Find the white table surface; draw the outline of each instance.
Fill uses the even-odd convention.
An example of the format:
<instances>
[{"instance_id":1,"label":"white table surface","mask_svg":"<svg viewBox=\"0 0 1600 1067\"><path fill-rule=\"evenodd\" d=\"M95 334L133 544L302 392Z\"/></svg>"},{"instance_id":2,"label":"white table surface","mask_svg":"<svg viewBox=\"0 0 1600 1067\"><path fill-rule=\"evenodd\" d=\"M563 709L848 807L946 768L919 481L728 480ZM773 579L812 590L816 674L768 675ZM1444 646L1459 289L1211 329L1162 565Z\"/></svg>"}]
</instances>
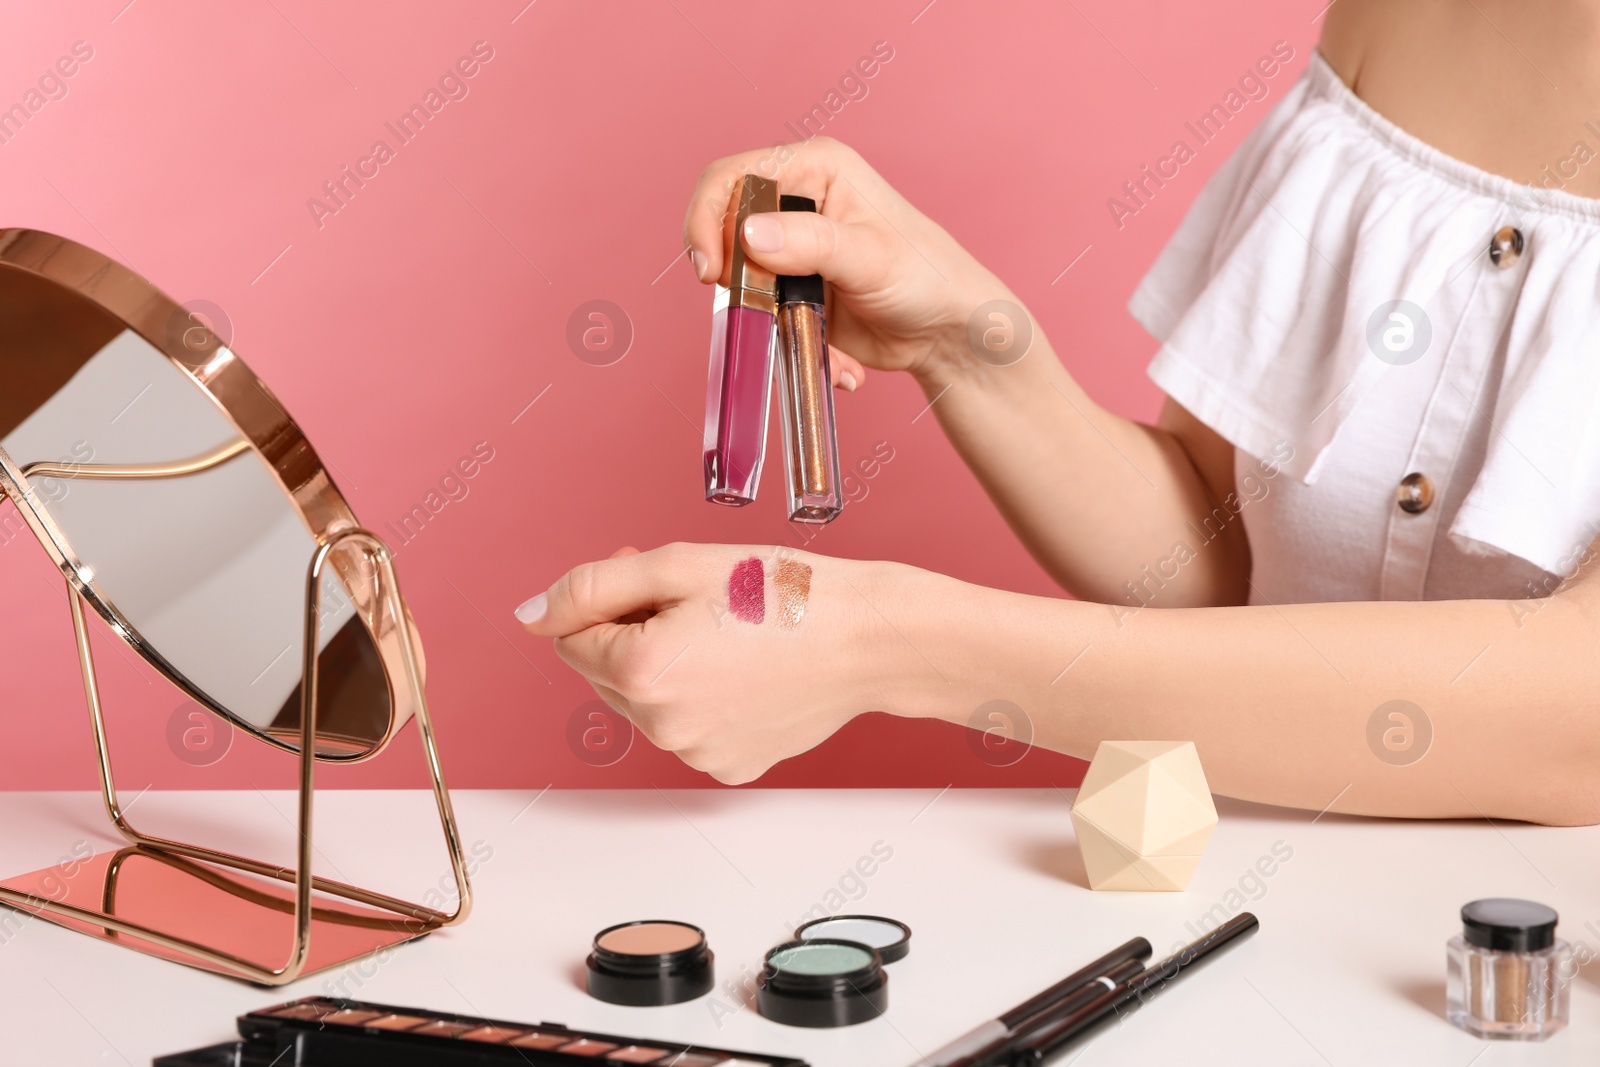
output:
<instances>
[{"instance_id":1,"label":"white table surface","mask_svg":"<svg viewBox=\"0 0 1600 1067\"><path fill-rule=\"evenodd\" d=\"M1276 846L1293 854L1254 890L1261 931L1061 1062L1304 1066L1600 1064L1600 963L1589 965L1574 983L1571 1027L1542 1044L1482 1043L1443 1021L1445 949L1463 902L1485 896L1526 896L1558 908L1565 938L1600 951L1600 829L1370 821L1219 802L1222 819L1191 887L1183 894L1101 894L1088 890L1068 817L1070 792L1050 791L741 791L547 792L456 792L464 841L491 855L476 872L477 911L465 925L396 950L382 966L309 977L281 990L265 990L145 957L35 921L0 942L0 1065L147 1065L153 1056L229 1039L238 1013L324 991L338 978L360 999L804 1057L815 1067L910 1067L922 1054L1018 1002L1131 936L1144 935L1165 955ZM610 923L647 918L677 918L704 926L717 955L718 983L755 975L765 951L842 881L858 895L845 909L895 916L915 929L911 956L891 968L891 1006L884 1019L838 1031L801 1031L762 1020L736 989L670 1008L632 1009L595 1002L580 989L583 961L593 934ZM422 894L448 872L424 792L319 793L320 872L403 894ZM131 810L146 829L289 856L291 793L228 793L146 793ZM0 870L10 875L51 865L80 842L114 846L95 794L0 794ZM845 875L877 846L893 853L857 890Z\"/></svg>"}]
</instances>

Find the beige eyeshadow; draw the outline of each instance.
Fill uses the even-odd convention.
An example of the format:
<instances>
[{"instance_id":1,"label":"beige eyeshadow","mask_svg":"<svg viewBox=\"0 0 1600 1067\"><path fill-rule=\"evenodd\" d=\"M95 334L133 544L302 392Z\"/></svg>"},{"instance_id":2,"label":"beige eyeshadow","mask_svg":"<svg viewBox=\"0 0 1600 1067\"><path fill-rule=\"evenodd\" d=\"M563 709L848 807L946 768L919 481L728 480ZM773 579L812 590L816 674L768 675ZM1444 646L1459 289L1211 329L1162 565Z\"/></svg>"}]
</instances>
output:
<instances>
[{"instance_id":1,"label":"beige eyeshadow","mask_svg":"<svg viewBox=\"0 0 1600 1067\"><path fill-rule=\"evenodd\" d=\"M368 1027L387 1030L406 1031L430 1021L421 1017L402 1015L389 1015L382 1018L376 1019L366 1023Z\"/></svg>"},{"instance_id":2,"label":"beige eyeshadow","mask_svg":"<svg viewBox=\"0 0 1600 1067\"><path fill-rule=\"evenodd\" d=\"M611 1061L636 1064L646 1064L655 1062L667 1053L666 1049L643 1046L631 1045L607 1054L606 1059Z\"/></svg>"},{"instance_id":3,"label":"beige eyeshadow","mask_svg":"<svg viewBox=\"0 0 1600 1067\"><path fill-rule=\"evenodd\" d=\"M348 1009L343 1009L324 1016L320 1020L326 1024L359 1025L386 1014L379 1011Z\"/></svg>"},{"instance_id":4,"label":"beige eyeshadow","mask_svg":"<svg viewBox=\"0 0 1600 1067\"><path fill-rule=\"evenodd\" d=\"M596 941L597 947L613 953L629 955L655 955L672 953L694 948L703 942L703 936L698 930L684 924L664 922L648 922L624 926L607 932Z\"/></svg>"},{"instance_id":5,"label":"beige eyeshadow","mask_svg":"<svg viewBox=\"0 0 1600 1067\"><path fill-rule=\"evenodd\" d=\"M597 1057L618 1047L616 1044L586 1039L580 1039L555 1050L565 1054L590 1057Z\"/></svg>"},{"instance_id":6,"label":"beige eyeshadow","mask_svg":"<svg viewBox=\"0 0 1600 1067\"><path fill-rule=\"evenodd\" d=\"M462 1040L466 1040L484 1043L508 1043L515 1037L523 1035L525 1031L518 1029L509 1030L491 1025L486 1025L460 1035Z\"/></svg>"},{"instance_id":7,"label":"beige eyeshadow","mask_svg":"<svg viewBox=\"0 0 1600 1067\"><path fill-rule=\"evenodd\" d=\"M795 628L802 621L808 604L812 573L812 568L807 564L793 559L786 559L779 562L773 573L773 581L778 621L785 628Z\"/></svg>"},{"instance_id":8,"label":"beige eyeshadow","mask_svg":"<svg viewBox=\"0 0 1600 1067\"><path fill-rule=\"evenodd\" d=\"M470 1024L440 1020L435 1020L417 1028L411 1031L413 1033L447 1037L458 1035L466 1031L474 1029L476 1024Z\"/></svg>"},{"instance_id":9,"label":"beige eyeshadow","mask_svg":"<svg viewBox=\"0 0 1600 1067\"><path fill-rule=\"evenodd\" d=\"M269 1013L275 1017L299 1020L306 1020L319 1019L330 1012L336 1010L329 1005L322 1003L306 1003L291 1006Z\"/></svg>"},{"instance_id":10,"label":"beige eyeshadow","mask_svg":"<svg viewBox=\"0 0 1600 1067\"><path fill-rule=\"evenodd\" d=\"M540 1033L533 1033L513 1039L508 1043L514 1047L523 1048L544 1049L548 1050L572 1042L573 1038L569 1035L559 1035Z\"/></svg>"}]
</instances>

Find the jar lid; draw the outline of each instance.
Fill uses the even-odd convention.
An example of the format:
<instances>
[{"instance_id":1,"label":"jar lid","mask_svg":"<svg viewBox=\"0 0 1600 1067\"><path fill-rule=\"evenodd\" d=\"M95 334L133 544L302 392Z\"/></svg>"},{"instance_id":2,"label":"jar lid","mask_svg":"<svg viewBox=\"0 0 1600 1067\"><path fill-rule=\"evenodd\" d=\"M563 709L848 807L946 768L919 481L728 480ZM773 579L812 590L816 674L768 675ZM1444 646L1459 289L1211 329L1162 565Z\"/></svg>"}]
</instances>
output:
<instances>
[{"instance_id":1,"label":"jar lid","mask_svg":"<svg viewBox=\"0 0 1600 1067\"><path fill-rule=\"evenodd\" d=\"M1530 901L1506 898L1491 898L1471 902L1461 908L1464 938L1469 944L1497 951L1530 952L1549 948L1554 942L1558 917L1557 912L1545 905Z\"/></svg>"}]
</instances>

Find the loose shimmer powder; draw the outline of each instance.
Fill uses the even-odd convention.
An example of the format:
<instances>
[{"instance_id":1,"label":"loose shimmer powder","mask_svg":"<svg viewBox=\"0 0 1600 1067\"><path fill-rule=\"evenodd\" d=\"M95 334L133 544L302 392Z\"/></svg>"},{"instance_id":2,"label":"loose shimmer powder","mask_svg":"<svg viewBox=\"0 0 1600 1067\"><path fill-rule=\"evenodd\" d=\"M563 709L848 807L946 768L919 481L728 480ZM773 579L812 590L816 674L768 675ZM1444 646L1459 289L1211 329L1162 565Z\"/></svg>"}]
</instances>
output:
<instances>
[{"instance_id":1,"label":"loose shimmer powder","mask_svg":"<svg viewBox=\"0 0 1600 1067\"><path fill-rule=\"evenodd\" d=\"M787 559L780 562L775 569L773 580L779 622L785 628L794 628L803 620L808 601L812 574L812 567L800 561Z\"/></svg>"},{"instance_id":2,"label":"loose shimmer powder","mask_svg":"<svg viewBox=\"0 0 1600 1067\"><path fill-rule=\"evenodd\" d=\"M758 624L763 622L765 615L764 582L764 569L761 559L752 556L738 562L731 571L728 582L728 597L730 609L735 616L743 621Z\"/></svg>"}]
</instances>

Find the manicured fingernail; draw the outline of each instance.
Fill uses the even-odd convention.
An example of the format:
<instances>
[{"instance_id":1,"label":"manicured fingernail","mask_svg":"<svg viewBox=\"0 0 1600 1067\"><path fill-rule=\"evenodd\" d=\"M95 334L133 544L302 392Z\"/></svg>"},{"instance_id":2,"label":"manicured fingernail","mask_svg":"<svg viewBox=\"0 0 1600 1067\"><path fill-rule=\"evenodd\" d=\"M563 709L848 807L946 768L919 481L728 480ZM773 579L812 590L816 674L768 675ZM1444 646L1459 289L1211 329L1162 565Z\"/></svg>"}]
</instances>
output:
<instances>
[{"instance_id":1,"label":"manicured fingernail","mask_svg":"<svg viewBox=\"0 0 1600 1067\"><path fill-rule=\"evenodd\" d=\"M519 622L525 625L534 623L540 620L546 613L546 593L541 593L516 608L515 616Z\"/></svg>"},{"instance_id":2,"label":"manicured fingernail","mask_svg":"<svg viewBox=\"0 0 1600 1067\"><path fill-rule=\"evenodd\" d=\"M692 267L698 279L704 281L706 276L707 262L706 258L699 250L689 249L688 256Z\"/></svg>"},{"instance_id":3,"label":"manicured fingernail","mask_svg":"<svg viewBox=\"0 0 1600 1067\"><path fill-rule=\"evenodd\" d=\"M857 381L853 374L847 371L843 371L840 375L840 385L847 391L854 392L858 387Z\"/></svg>"},{"instance_id":4,"label":"manicured fingernail","mask_svg":"<svg viewBox=\"0 0 1600 1067\"><path fill-rule=\"evenodd\" d=\"M765 215L754 215L747 219L744 226L744 238L747 249L758 252L775 252L781 250L784 244L783 226L775 219Z\"/></svg>"}]
</instances>

